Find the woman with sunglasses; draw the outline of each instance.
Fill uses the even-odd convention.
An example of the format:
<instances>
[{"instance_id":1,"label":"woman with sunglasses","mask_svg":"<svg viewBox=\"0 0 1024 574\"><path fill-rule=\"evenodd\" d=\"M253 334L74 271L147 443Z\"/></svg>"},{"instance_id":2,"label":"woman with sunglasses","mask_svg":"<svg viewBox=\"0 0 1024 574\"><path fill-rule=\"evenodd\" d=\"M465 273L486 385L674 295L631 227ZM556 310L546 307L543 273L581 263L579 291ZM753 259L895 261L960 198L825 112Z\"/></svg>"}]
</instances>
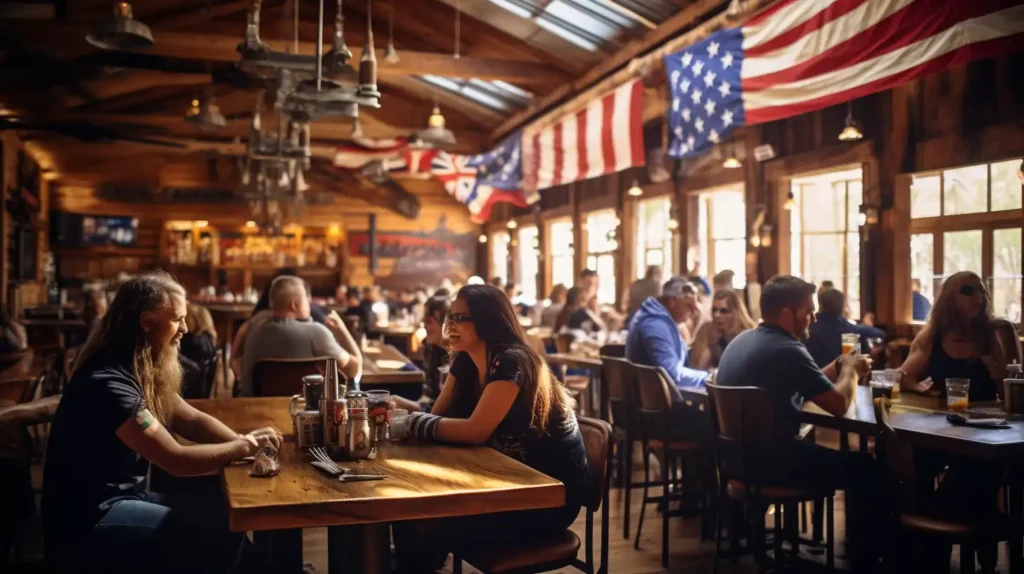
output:
<instances>
[{"instance_id":1,"label":"woman with sunglasses","mask_svg":"<svg viewBox=\"0 0 1024 574\"><path fill-rule=\"evenodd\" d=\"M565 484L565 505L558 508L396 524L394 532L401 572L432 571L442 567L448 553L461 546L492 541L519 541L548 538L562 532L572 524L579 511L589 482L586 452L570 399L564 387L555 379L542 358L528 344L508 297L499 289L485 284L461 288L445 320L446 337L454 356L448 376L431 413L412 413L409 433L422 441L464 444L485 444Z\"/></svg>"},{"instance_id":2,"label":"woman with sunglasses","mask_svg":"<svg viewBox=\"0 0 1024 574\"><path fill-rule=\"evenodd\" d=\"M970 401L996 399L997 382L1005 377L1005 358L991 326L992 315L989 296L979 276L971 272L960 272L952 275L943 283L926 325L914 340L909 356L898 371L902 389L941 396L945 395L945 379L952 377L970 379ZM998 516L998 493L1003 473L1002 463L952 456L945 452L915 449L914 460L920 484L928 484L923 500L933 501L934 507L931 511L958 521L982 524ZM921 571L932 571L941 566L948 568L951 546L926 548L922 556L925 566ZM994 571L996 560L995 544L982 544L976 548L983 572ZM936 492L931 492L932 477L942 477Z\"/></svg>"},{"instance_id":3,"label":"woman with sunglasses","mask_svg":"<svg viewBox=\"0 0 1024 574\"><path fill-rule=\"evenodd\" d=\"M733 289L715 291L712 299L711 312L712 320L704 323L699 326L695 335L689 358L689 367L696 369L707 370L718 367L719 361L726 347L739 333L753 328L757 325L749 315L743 302Z\"/></svg>"},{"instance_id":4,"label":"woman with sunglasses","mask_svg":"<svg viewBox=\"0 0 1024 574\"><path fill-rule=\"evenodd\" d=\"M925 326L915 339L908 357L899 370L902 374L901 387L906 390L944 395L946 379L951 377L970 379L970 401L992 400L996 398L997 383L1005 378L1005 356L991 326L992 316L989 295L978 275L966 271L954 274L944 282Z\"/></svg>"}]
</instances>

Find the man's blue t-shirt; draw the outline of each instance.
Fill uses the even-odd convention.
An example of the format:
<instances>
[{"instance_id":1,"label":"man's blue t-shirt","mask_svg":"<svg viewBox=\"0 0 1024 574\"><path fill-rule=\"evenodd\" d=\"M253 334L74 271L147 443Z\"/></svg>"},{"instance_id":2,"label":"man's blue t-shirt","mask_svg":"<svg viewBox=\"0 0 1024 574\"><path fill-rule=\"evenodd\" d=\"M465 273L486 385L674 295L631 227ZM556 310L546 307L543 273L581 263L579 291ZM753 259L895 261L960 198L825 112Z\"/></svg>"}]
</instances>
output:
<instances>
[{"instance_id":1,"label":"man's blue t-shirt","mask_svg":"<svg viewBox=\"0 0 1024 574\"><path fill-rule=\"evenodd\" d=\"M724 387L753 386L763 388L771 394L776 405L776 413L792 433L796 437L800 425L799 416L805 399L810 399L833 388L832 384L817 366L805 347L782 328L767 324L761 324L757 328L740 333L727 347L721 358L715 382Z\"/></svg>"}]
</instances>

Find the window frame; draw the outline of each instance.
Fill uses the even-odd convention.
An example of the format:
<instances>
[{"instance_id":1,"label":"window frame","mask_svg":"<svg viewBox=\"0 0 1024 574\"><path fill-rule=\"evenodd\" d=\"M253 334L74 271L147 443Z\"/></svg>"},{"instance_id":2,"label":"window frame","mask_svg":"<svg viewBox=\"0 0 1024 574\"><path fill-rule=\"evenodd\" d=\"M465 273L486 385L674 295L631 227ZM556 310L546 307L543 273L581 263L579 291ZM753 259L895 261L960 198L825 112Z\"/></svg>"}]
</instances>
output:
<instances>
[{"instance_id":1,"label":"window frame","mask_svg":"<svg viewBox=\"0 0 1024 574\"><path fill-rule=\"evenodd\" d=\"M697 224L695 235L698 241L696 247L702 269L709 279L717 273L715 261L716 253L716 241L733 241L742 240L745 250L749 236L746 218L747 208L747 199L744 182L736 183L692 192L691 195L695 201L694 205L696 212L693 219ZM743 231L743 237L716 237L713 221L713 201L710 196L724 192L739 193L743 203L743 210L741 214L744 218ZM748 281L746 260L745 258L740 268L731 270L743 277L743 285L734 284L735 289L744 289ZM700 214L702 207L707 216L706 234L700 235Z\"/></svg>"},{"instance_id":2,"label":"window frame","mask_svg":"<svg viewBox=\"0 0 1024 574\"><path fill-rule=\"evenodd\" d=\"M589 221L592 216L600 214L611 213L619 222L613 229L617 234L621 232L622 223L615 208L602 208L581 213L582 233L582 242L585 247L583 260L585 268L591 269L590 264L592 256L596 262L592 270L597 271L597 262L606 257L611 257L613 270L617 270L619 262L619 248L622 238L616 237L616 245L603 251L590 251L589 237L590 237ZM613 299L609 301L598 300L601 305L618 305L618 291L621 286L618 283L617 274L613 274L609 279L598 274L602 284L609 280L613 282ZM600 298L600 288L598 294Z\"/></svg>"},{"instance_id":3,"label":"window frame","mask_svg":"<svg viewBox=\"0 0 1024 574\"><path fill-rule=\"evenodd\" d=\"M661 266L665 277L670 277L676 274L679 228L672 230L668 223L673 217L675 199L670 193L656 196L642 199L636 202L634 213L634 234L635 238L634 255L634 271L632 280L642 279L646 274L648 253L654 251L661 251L663 255L663 262ZM649 247L646 241L646 235L642 230L642 208L655 202L667 202L667 213L665 231L660 247ZM666 256L666 247L668 252Z\"/></svg>"},{"instance_id":4,"label":"window frame","mask_svg":"<svg viewBox=\"0 0 1024 574\"><path fill-rule=\"evenodd\" d=\"M553 271L555 258L568 256L570 260L571 278L575 279L577 273L575 269L575 258L576 246L574 242L569 245L567 254L556 255L554 246L552 229L555 225L569 223L570 236L574 236L574 228L575 224L571 215L553 217L544 221L544 262L545 266L544 281L544 291L539 297L547 298L555 284ZM573 286L572 281L564 286L568 288Z\"/></svg>"},{"instance_id":5,"label":"window frame","mask_svg":"<svg viewBox=\"0 0 1024 574\"><path fill-rule=\"evenodd\" d=\"M521 291L528 285L532 285L532 289L536 291L538 287L538 278L541 272L541 267L537 264L535 274L530 278L524 277L524 261L528 257L527 253L532 252L532 257L539 260L539 250L540 228L536 225L528 225L520 226L515 230L517 242L515 256L518 260L516 266L516 277L515 281ZM526 245L523 240L523 234L529 230L533 230L535 243L530 245ZM543 300L546 297L537 291L534 298L535 302Z\"/></svg>"},{"instance_id":6,"label":"window frame","mask_svg":"<svg viewBox=\"0 0 1024 574\"><path fill-rule=\"evenodd\" d=\"M510 261L513 249L511 234L506 230L492 231L488 236L487 252L488 254L490 277L484 278L488 285L494 277L501 276L504 284L507 284L511 276ZM502 235L505 248L506 257L504 261L495 261L495 251L498 240ZM498 273L499 265L503 271Z\"/></svg>"},{"instance_id":7,"label":"window frame","mask_svg":"<svg viewBox=\"0 0 1024 574\"><path fill-rule=\"evenodd\" d=\"M992 287L991 281L994 268L994 231L1004 229L1019 229L1022 234L1022 243L1024 243L1024 229L1021 224L1024 212L1021 208L1005 210L992 211L992 164L1001 163L1012 160L996 160L908 174L903 190L907 194L909 226L907 238L917 235L932 235L933 246L932 265L933 280L946 277L944 234L948 232L973 231L982 231L981 250L981 269L976 271L982 278L991 293ZM987 171L986 205L988 211L953 215L945 215L945 172L982 165L988 167ZM937 176L940 185L939 202L940 210L938 216L913 218L910 192L914 177L930 177ZM1024 304L1024 280L1021 280L1021 299ZM1022 331L1023 321L1016 324L1018 331ZM908 267L908 274L912 280L913 271ZM911 321L912 324L922 325L923 321Z\"/></svg>"}]
</instances>

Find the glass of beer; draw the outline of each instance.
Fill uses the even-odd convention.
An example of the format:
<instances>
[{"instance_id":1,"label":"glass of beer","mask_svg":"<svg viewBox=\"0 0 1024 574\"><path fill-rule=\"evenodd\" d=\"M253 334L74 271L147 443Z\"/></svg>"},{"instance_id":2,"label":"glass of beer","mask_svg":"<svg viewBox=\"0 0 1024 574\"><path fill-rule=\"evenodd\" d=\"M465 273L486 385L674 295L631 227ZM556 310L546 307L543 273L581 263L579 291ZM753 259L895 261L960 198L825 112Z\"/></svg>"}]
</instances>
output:
<instances>
[{"instance_id":1,"label":"glass of beer","mask_svg":"<svg viewBox=\"0 0 1024 574\"><path fill-rule=\"evenodd\" d=\"M860 346L860 336L855 333L845 333L841 335L842 339L842 354L846 354L859 352Z\"/></svg>"},{"instance_id":2,"label":"glass of beer","mask_svg":"<svg viewBox=\"0 0 1024 574\"><path fill-rule=\"evenodd\" d=\"M947 401L947 409L950 411L959 411L966 410L969 405L969 398L970 380L959 378L947 378L945 382Z\"/></svg>"}]
</instances>

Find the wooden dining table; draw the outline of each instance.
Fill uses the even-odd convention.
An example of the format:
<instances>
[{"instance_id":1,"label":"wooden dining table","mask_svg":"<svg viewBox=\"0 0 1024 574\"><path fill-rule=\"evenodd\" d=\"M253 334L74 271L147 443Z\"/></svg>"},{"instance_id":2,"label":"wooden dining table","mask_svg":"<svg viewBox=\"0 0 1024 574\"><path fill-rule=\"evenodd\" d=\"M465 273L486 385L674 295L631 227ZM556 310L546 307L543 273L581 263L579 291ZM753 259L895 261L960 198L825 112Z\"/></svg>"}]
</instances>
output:
<instances>
[{"instance_id":1,"label":"wooden dining table","mask_svg":"<svg viewBox=\"0 0 1024 574\"><path fill-rule=\"evenodd\" d=\"M259 538L273 537L272 531L328 526L329 572L384 572L388 571L389 525L393 522L559 507L564 504L564 487L561 483L487 447L389 443L380 448L376 460L339 463L342 467L389 475L387 480L343 483L309 465L309 457L297 448L288 411L288 398L193 399L190 404L220 420L240 433L266 426L276 427L287 435L280 451L280 474L270 478L251 478L249 465L229 466L223 470L223 482L231 531L267 534ZM294 530L277 537L292 542L276 545L273 571L301 571L301 533Z\"/></svg>"},{"instance_id":2,"label":"wooden dining table","mask_svg":"<svg viewBox=\"0 0 1024 574\"><path fill-rule=\"evenodd\" d=\"M365 390L382 389L414 401L418 400L422 393L422 386L425 380L425 373L413 364L410 359L393 346L376 341L370 341L362 352L362 375L360 381L360 389Z\"/></svg>"}]
</instances>

